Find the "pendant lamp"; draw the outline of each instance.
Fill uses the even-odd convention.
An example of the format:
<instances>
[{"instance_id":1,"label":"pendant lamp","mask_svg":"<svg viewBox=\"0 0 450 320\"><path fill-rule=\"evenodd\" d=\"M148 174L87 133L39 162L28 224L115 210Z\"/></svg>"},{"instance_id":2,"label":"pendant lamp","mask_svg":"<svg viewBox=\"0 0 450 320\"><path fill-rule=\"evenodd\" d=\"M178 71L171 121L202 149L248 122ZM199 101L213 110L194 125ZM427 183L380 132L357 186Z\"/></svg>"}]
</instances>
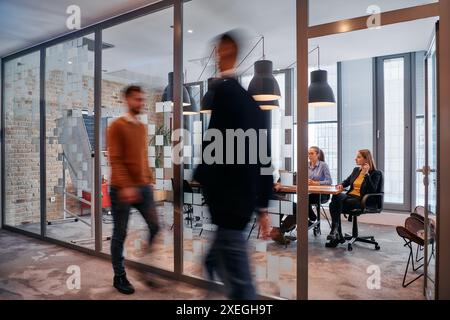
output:
<instances>
[{"instance_id":1,"label":"pendant lamp","mask_svg":"<svg viewBox=\"0 0 450 320\"><path fill-rule=\"evenodd\" d=\"M195 115L199 113L199 109L195 99L193 97L192 91L192 87L189 87L188 85L187 89L189 96L189 97L191 104L186 106L183 106L183 115Z\"/></svg>"},{"instance_id":2,"label":"pendant lamp","mask_svg":"<svg viewBox=\"0 0 450 320\"><path fill-rule=\"evenodd\" d=\"M273 74L273 62L265 59L265 53L264 36L260 40L262 40L263 48L263 56L262 60L256 61L254 65L254 76L249 84L248 91L253 97L257 101L272 101L277 100L281 98L281 92L278 84Z\"/></svg>"},{"instance_id":3,"label":"pendant lamp","mask_svg":"<svg viewBox=\"0 0 450 320\"><path fill-rule=\"evenodd\" d=\"M258 102L259 106L261 110L269 111L272 110L277 109L279 108L279 104L278 100L274 100L272 101L262 101Z\"/></svg>"},{"instance_id":4,"label":"pendant lamp","mask_svg":"<svg viewBox=\"0 0 450 320\"><path fill-rule=\"evenodd\" d=\"M173 102L173 89L174 85L173 84L173 72L168 73L168 84L164 90L162 97L162 102L170 101ZM189 96L189 94L186 88L186 87L183 86L183 107L189 106L191 104L191 100Z\"/></svg>"},{"instance_id":5,"label":"pendant lamp","mask_svg":"<svg viewBox=\"0 0 450 320\"><path fill-rule=\"evenodd\" d=\"M334 94L332 89L328 82L328 78L327 71L320 69L320 48L318 47L310 51L318 50L318 70L312 71L310 74L309 99L309 106L313 107L328 106L334 105L336 102Z\"/></svg>"}]
</instances>

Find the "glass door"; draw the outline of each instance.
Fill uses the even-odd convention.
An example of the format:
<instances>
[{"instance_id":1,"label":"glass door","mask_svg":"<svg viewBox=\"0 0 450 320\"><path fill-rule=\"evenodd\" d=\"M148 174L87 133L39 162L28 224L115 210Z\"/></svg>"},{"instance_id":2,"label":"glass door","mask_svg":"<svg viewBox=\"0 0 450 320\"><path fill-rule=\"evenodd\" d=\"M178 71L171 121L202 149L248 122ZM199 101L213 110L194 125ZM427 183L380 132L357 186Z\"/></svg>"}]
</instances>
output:
<instances>
[{"instance_id":1,"label":"glass door","mask_svg":"<svg viewBox=\"0 0 450 320\"><path fill-rule=\"evenodd\" d=\"M438 34L435 30L432 42L425 58L426 92L425 117L425 166L417 171L422 172L424 178L423 180L425 191L425 246L424 255L426 260L424 271L426 276L424 285L426 297L431 300L435 295L435 281L436 269L435 264L436 256L435 229L436 231L437 197L437 98L436 45L436 41Z\"/></svg>"}]
</instances>

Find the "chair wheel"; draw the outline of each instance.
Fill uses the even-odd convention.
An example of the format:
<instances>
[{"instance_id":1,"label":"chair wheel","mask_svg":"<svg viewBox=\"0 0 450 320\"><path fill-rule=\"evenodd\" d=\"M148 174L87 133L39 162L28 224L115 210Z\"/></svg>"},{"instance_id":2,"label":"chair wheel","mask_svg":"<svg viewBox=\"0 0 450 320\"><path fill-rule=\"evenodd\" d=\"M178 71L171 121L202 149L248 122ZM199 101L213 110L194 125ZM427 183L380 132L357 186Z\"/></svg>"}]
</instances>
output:
<instances>
[{"instance_id":1,"label":"chair wheel","mask_svg":"<svg viewBox=\"0 0 450 320\"><path fill-rule=\"evenodd\" d=\"M376 245L375 248L375 250L378 250L376 251L380 250L380 246L378 245Z\"/></svg>"},{"instance_id":2,"label":"chair wheel","mask_svg":"<svg viewBox=\"0 0 450 320\"><path fill-rule=\"evenodd\" d=\"M351 244L348 244L348 251L352 251L353 249Z\"/></svg>"}]
</instances>

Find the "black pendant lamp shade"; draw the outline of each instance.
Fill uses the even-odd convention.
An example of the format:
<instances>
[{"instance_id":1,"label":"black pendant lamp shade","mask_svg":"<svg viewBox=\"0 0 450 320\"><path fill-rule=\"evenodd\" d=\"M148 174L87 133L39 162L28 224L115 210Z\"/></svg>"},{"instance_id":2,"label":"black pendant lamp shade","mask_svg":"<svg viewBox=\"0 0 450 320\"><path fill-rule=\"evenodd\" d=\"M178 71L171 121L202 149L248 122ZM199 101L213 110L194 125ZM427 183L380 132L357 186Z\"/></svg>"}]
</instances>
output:
<instances>
[{"instance_id":1,"label":"black pendant lamp shade","mask_svg":"<svg viewBox=\"0 0 450 320\"><path fill-rule=\"evenodd\" d=\"M327 70L318 70L312 71L310 75L311 81L309 88L309 105L313 107L318 106L328 106L332 105L336 103L335 97L332 89L328 83L327 78Z\"/></svg>"},{"instance_id":2,"label":"black pendant lamp shade","mask_svg":"<svg viewBox=\"0 0 450 320\"><path fill-rule=\"evenodd\" d=\"M278 84L273 74L273 65L272 61L268 60L260 60L255 62L254 67L254 76L249 85L248 91L253 97L257 101L272 101L277 100L281 98L281 92Z\"/></svg>"},{"instance_id":3,"label":"black pendant lamp shade","mask_svg":"<svg viewBox=\"0 0 450 320\"><path fill-rule=\"evenodd\" d=\"M203 113L211 113L212 111L214 95L214 87L217 83L218 80L219 82L219 78L209 78L208 81L207 87L207 91L204 96L201 100L201 108L200 112Z\"/></svg>"},{"instance_id":4,"label":"black pendant lamp shade","mask_svg":"<svg viewBox=\"0 0 450 320\"><path fill-rule=\"evenodd\" d=\"M184 106L183 107L183 115L194 115L199 113L199 109L197 104L192 94L192 87L188 87L187 90L189 95L190 103L191 101L190 105Z\"/></svg>"},{"instance_id":5,"label":"black pendant lamp shade","mask_svg":"<svg viewBox=\"0 0 450 320\"><path fill-rule=\"evenodd\" d=\"M279 108L279 104L278 100L274 100L272 101L262 101L258 102L259 106L261 110L269 111L272 110L277 109Z\"/></svg>"},{"instance_id":6,"label":"black pendant lamp shade","mask_svg":"<svg viewBox=\"0 0 450 320\"><path fill-rule=\"evenodd\" d=\"M168 84L164 90L162 97L162 102L171 101L173 102L173 72L168 73ZM188 106L191 104L191 100L188 92L186 88L183 85L183 107Z\"/></svg>"}]
</instances>

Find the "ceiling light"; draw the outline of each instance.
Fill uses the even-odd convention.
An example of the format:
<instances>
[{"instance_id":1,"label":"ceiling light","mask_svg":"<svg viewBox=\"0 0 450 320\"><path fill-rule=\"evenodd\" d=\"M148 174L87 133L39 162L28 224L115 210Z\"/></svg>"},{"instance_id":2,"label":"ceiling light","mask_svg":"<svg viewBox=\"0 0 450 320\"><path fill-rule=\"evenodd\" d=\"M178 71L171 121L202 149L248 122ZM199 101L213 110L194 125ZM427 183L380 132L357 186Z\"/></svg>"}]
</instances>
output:
<instances>
[{"instance_id":1,"label":"ceiling light","mask_svg":"<svg viewBox=\"0 0 450 320\"><path fill-rule=\"evenodd\" d=\"M309 106L313 107L330 106L336 103L335 97L332 89L327 80L327 70L320 70L320 50L319 46L311 51L318 50L318 70L313 71L310 73L310 77L311 83L309 87Z\"/></svg>"}]
</instances>

